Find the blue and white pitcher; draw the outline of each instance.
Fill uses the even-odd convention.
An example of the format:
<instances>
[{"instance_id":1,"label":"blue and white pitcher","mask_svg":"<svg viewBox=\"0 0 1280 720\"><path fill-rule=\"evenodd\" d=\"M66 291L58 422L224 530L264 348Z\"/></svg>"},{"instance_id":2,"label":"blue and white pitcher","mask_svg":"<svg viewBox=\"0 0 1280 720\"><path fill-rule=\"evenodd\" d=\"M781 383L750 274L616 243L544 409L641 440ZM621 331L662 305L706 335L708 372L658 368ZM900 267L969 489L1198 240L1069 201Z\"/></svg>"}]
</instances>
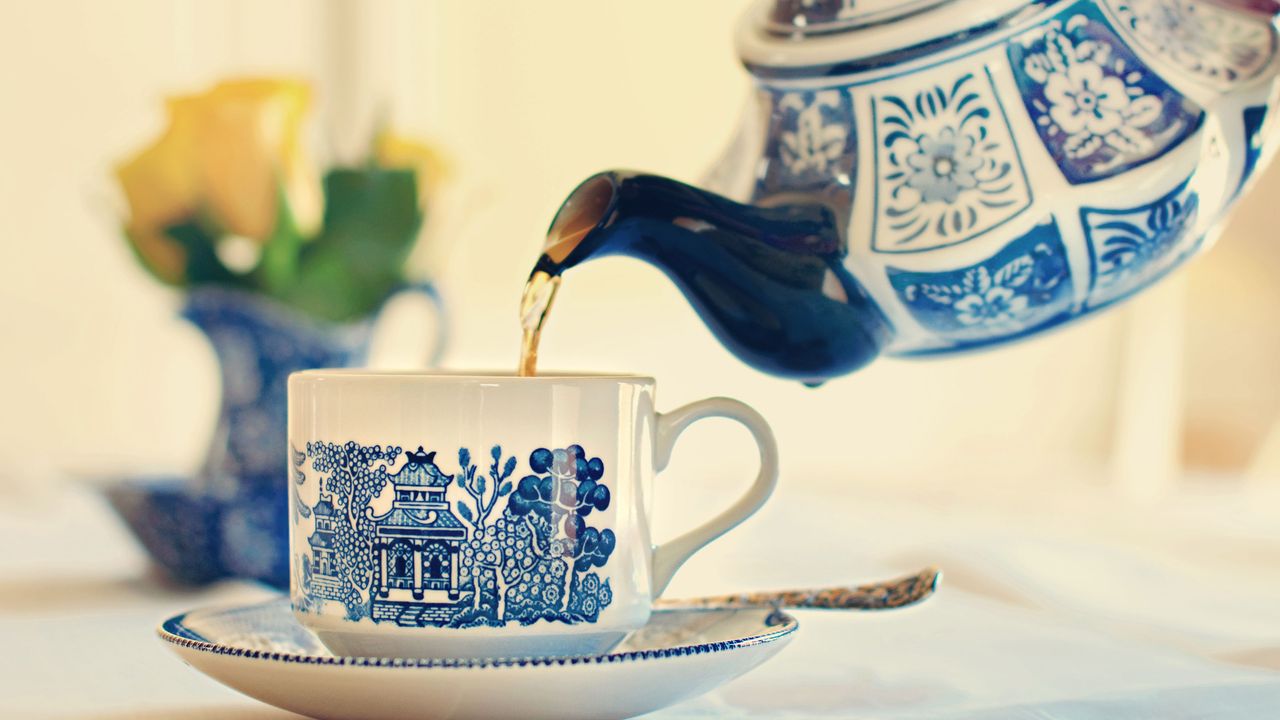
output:
<instances>
[{"instance_id":1,"label":"blue and white pitcher","mask_svg":"<svg viewBox=\"0 0 1280 720\"><path fill-rule=\"evenodd\" d=\"M204 333L217 357L222 390L218 421L202 466L194 478L150 478L115 484L106 491L112 505L167 577L193 585L227 577L252 578L283 588L288 582L288 474L281 469L287 446L287 378L294 371L320 367L350 367L365 363L379 314L340 324L318 322L273 300L249 292L205 286L190 291L181 315ZM422 295L432 304L435 315L435 334L424 362L431 367L443 348L446 330L440 299L431 283L407 285L391 297L407 292Z\"/></svg>"},{"instance_id":2,"label":"blue and white pitcher","mask_svg":"<svg viewBox=\"0 0 1280 720\"><path fill-rule=\"evenodd\" d=\"M1210 244L1225 214L1274 149L1274 86L1280 66L1271 3L1241 0L762 0L737 30L739 52L756 85L745 119L703 190L653 175L611 171L590 178L571 194L553 223L538 270L554 276L594 256L623 253L652 263L670 275L721 341L739 358L764 372L814 383L858 369L880 354L909 355L951 353L1026 337L1110 306L1152 283Z\"/></svg>"}]
</instances>

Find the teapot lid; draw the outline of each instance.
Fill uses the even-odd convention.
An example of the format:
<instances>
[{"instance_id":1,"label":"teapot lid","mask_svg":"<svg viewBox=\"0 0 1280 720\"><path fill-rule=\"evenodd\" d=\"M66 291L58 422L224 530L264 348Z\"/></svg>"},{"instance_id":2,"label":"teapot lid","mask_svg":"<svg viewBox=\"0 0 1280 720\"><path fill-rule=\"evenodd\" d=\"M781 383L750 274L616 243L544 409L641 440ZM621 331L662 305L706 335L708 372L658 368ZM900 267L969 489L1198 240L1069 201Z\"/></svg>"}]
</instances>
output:
<instances>
[{"instance_id":1,"label":"teapot lid","mask_svg":"<svg viewBox=\"0 0 1280 720\"><path fill-rule=\"evenodd\" d=\"M1020 20L1059 0L820 0L761 0L745 15L739 27L737 39L738 54L751 71L759 75L802 77L850 73L894 63L939 50L943 46Z\"/></svg>"},{"instance_id":2,"label":"teapot lid","mask_svg":"<svg viewBox=\"0 0 1280 720\"><path fill-rule=\"evenodd\" d=\"M890 21L943 4L950 0L865 0L858 2L851 0L774 0L766 5L763 20L769 32L781 36L826 34L877 23Z\"/></svg>"}]
</instances>

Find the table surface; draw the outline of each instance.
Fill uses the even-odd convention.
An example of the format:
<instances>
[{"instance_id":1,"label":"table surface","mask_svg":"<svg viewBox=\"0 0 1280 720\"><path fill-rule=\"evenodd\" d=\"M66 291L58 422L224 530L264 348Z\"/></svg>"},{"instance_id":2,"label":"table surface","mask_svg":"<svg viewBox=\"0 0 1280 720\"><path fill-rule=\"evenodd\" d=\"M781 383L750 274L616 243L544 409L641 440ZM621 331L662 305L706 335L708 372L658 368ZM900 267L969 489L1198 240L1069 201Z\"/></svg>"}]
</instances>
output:
<instances>
[{"instance_id":1,"label":"table surface","mask_svg":"<svg viewBox=\"0 0 1280 720\"><path fill-rule=\"evenodd\" d=\"M1084 487L1061 493L1014 492L980 501L936 488L910 491L854 489L837 497L786 491L759 516L691 561L674 582L670 596L877 579L933 564L942 565L946 577L938 596L916 608L880 614L799 611L800 633L777 659L713 693L649 717L1009 719L1200 718L1252 720L1280 713L1280 498L1269 492L1227 490L1214 485L1141 507L1116 500L1105 488ZM233 581L196 591L169 589L148 576L144 558L93 491L74 487L34 497L0 499L0 645L0 717L296 719L223 687L178 662L153 634L158 619L201 605L262 599L273 594L258 586Z\"/></svg>"}]
</instances>

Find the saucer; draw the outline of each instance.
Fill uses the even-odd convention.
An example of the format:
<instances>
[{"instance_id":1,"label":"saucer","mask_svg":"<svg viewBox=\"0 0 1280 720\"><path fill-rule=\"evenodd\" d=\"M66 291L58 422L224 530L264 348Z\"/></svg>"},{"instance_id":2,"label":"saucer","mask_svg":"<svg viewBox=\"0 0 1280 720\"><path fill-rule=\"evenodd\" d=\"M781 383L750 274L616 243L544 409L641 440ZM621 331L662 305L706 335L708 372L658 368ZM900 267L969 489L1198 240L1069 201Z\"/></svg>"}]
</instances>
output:
<instances>
[{"instance_id":1,"label":"saucer","mask_svg":"<svg viewBox=\"0 0 1280 720\"><path fill-rule=\"evenodd\" d=\"M703 694L753 669L776 654L790 641L799 625L793 617L769 608L656 608L646 626L628 635L611 653L596 656L423 660L335 656L294 619L287 598L254 605L197 610L173 617L160 625L157 632L187 664L234 689L279 708L316 718L380 720L451 718L591 720L634 717Z\"/></svg>"}]
</instances>

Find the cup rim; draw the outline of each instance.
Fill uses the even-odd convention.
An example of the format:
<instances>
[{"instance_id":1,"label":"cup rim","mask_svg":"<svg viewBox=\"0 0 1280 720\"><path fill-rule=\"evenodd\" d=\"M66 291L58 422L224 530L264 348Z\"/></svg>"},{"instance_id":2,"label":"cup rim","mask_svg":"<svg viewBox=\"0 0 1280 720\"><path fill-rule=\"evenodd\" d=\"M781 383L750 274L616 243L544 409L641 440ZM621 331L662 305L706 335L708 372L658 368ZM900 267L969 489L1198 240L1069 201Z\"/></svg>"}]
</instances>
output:
<instances>
[{"instance_id":1,"label":"cup rim","mask_svg":"<svg viewBox=\"0 0 1280 720\"><path fill-rule=\"evenodd\" d=\"M537 376L521 376L509 370L433 370L346 368L319 368L296 371L290 374L289 379L319 381L330 379L410 380L433 382L496 382L541 384L559 382L637 382L653 384L656 380L651 376L623 373L564 371L539 372Z\"/></svg>"}]
</instances>

